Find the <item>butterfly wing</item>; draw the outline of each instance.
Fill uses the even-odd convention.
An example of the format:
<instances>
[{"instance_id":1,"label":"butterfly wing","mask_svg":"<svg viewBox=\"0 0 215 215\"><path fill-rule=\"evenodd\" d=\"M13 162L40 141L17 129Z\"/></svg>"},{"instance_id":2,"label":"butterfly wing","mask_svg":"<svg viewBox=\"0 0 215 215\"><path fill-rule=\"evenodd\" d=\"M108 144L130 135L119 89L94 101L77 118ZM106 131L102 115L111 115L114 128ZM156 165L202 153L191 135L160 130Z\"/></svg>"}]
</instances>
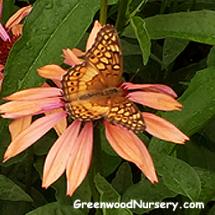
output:
<instances>
[{"instance_id":1,"label":"butterfly wing","mask_svg":"<svg viewBox=\"0 0 215 215\"><path fill-rule=\"evenodd\" d=\"M77 118L85 121L98 119L104 117L111 122L120 124L135 131L144 130L144 122L141 114L136 106L123 95L123 91L118 87L122 82L122 58L120 49L119 40L116 30L110 25L104 25L98 33L93 45L83 57L85 62L72 68L63 78L62 84L65 95L65 99L67 102L67 107L73 118ZM108 96L103 94L108 91Z\"/></svg>"},{"instance_id":2,"label":"butterfly wing","mask_svg":"<svg viewBox=\"0 0 215 215\"><path fill-rule=\"evenodd\" d=\"M132 130L136 132L141 131L142 131L145 129L145 125L142 114L141 113L135 104L131 101L130 101L124 96L120 94L116 94L116 95L112 97L111 102L110 108L108 113L105 117L107 120L113 123L120 124L127 128Z\"/></svg>"},{"instance_id":3,"label":"butterfly wing","mask_svg":"<svg viewBox=\"0 0 215 215\"><path fill-rule=\"evenodd\" d=\"M86 62L82 62L84 63L75 66L68 71L64 76L62 81L62 85L64 93L64 97L66 102L66 107L68 111L74 119L75 118L85 120L94 120L102 117L108 110L107 105L103 105L98 104L92 100L92 95L96 97L97 92L103 89L104 87L99 78L99 71Z\"/></svg>"},{"instance_id":4,"label":"butterfly wing","mask_svg":"<svg viewBox=\"0 0 215 215\"><path fill-rule=\"evenodd\" d=\"M105 87L116 87L120 85L122 81L122 74L123 68L122 61L122 57L119 39L118 35L114 27L110 25L104 25L98 33L94 43L91 49L86 53L85 58L89 63L99 71L100 75L99 74L100 82L102 82L103 83Z\"/></svg>"},{"instance_id":5,"label":"butterfly wing","mask_svg":"<svg viewBox=\"0 0 215 215\"><path fill-rule=\"evenodd\" d=\"M104 25L98 33L94 44L87 52L83 57L85 61L81 64L77 65L72 68L65 74L63 78L62 83L64 94L65 99L67 103L67 108L73 117L85 120L92 120L100 118L104 116L108 111L110 107L108 105L108 98L99 96L99 92L103 90L108 87L114 86L118 86L121 82L122 78L122 64L121 53L119 45L119 39L116 30L110 25ZM86 99L80 99L84 97Z\"/></svg>"}]
</instances>

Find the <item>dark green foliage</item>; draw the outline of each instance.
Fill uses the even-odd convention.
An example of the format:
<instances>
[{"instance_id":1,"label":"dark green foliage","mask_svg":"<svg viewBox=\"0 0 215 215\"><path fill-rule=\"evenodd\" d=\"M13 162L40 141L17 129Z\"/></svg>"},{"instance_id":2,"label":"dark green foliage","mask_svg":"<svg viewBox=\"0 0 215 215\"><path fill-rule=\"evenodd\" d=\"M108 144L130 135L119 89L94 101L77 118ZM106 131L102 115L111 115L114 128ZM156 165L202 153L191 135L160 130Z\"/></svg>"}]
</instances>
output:
<instances>
[{"instance_id":1,"label":"dark green foliage","mask_svg":"<svg viewBox=\"0 0 215 215\"><path fill-rule=\"evenodd\" d=\"M87 177L72 198L66 197L66 180L63 176L47 190L41 188L42 167L48 150L58 137L52 130L32 147L20 155L5 163L0 163L0 215L51 215L120 214L175 214L171 209L138 208L128 209L74 209L71 204L77 199L84 201L101 201L105 202L128 201L132 199L141 200L145 202L179 202L181 206L186 201L195 201L204 202L205 210L193 209L177 209L176 214L193 215L215 214L215 208L213 204L215 200L215 60L215 0L126 0L122 7L124 1L108 0L108 5L107 23L116 24L120 35L124 60L124 79L136 83L160 83L169 85L179 94L179 100L183 105L183 111L163 112L159 111L157 114L170 121L190 137L190 141L183 145L176 145L145 135L140 137L148 147L153 158L160 182L156 185L150 184L137 168L119 158L108 144L101 124L96 124L95 139L94 143L101 146L101 155L93 158L93 165ZM99 0L54 0L14 1L4 0L3 16L1 20L3 24L19 7L29 3L33 4L33 9L30 15L25 19L23 36L16 42L9 55L5 68L5 77L1 94L1 98L18 90L41 85L44 81L36 72L37 68L49 64L63 64L62 48L85 47L86 40L92 27L94 20L99 18ZM0 118L0 156L1 160L10 140L7 120Z\"/></svg>"}]
</instances>

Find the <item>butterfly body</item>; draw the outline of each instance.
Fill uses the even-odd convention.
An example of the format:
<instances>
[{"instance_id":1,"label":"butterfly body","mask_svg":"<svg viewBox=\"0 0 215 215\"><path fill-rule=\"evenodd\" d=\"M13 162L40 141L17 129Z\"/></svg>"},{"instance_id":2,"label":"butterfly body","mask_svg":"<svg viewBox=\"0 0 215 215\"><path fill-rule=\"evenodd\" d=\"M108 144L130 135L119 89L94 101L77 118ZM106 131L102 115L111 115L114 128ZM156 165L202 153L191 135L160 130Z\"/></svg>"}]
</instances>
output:
<instances>
[{"instance_id":1,"label":"butterfly body","mask_svg":"<svg viewBox=\"0 0 215 215\"><path fill-rule=\"evenodd\" d=\"M80 64L73 67L64 75L62 82L65 100L67 104L66 108L73 118L84 121L95 120L102 118L106 119L113 123L117 123L135 131L139 131L144 129L144 121L140 112L136 106L132 102L127 99L125 91L120 87L123 82L122 75L122 58L117 31L110 25L104 25L98 33L93 45L86 53L83 57L84 61Z\"/></svg>"}]
</instances>

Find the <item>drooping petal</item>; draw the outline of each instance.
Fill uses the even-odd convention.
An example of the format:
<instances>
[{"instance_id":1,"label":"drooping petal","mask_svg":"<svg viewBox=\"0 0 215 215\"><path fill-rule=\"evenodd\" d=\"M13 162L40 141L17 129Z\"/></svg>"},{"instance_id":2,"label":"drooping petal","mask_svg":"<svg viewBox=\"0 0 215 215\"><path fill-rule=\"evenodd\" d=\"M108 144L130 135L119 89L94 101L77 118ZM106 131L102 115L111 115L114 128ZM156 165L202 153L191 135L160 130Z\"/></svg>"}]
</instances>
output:
<instances>
[{"instance_id":1,"label":"drooping petal","mask_svg":"<svg viewBox=\"0 0 215 215\"><path fill-rule=\"evenodd\" d=\"M32 8L32 6L30 5L25 7L24 7L20 9L12 16L11 16L5 25L6 28L10 30L12 27L20 23L23 19L25 17L31 12Z\"/></svg>"},{"instance_id":2,"label":"drooping petal","mask_svg":"<svg viewBox=\"0 0 215 215\"><path fill-rule=\"evenodd\" d=\"M65 130L66 130L67 126L67 116L66 116L62 118L54 127L55 130L58 135L58 136L62 135ZM55 109L47 112L45 113L46 115L51 114L58 112L62 112L63 110L63 108L58 108L60 109Z\"/></svg>"},{"instance_id":3,"label":"drooping petal","mask_svg":"<svg viewBox=\"0 0 215 215\"><path fill-rule=\"evenodd\" d=\"M39 87L37 88L33 88L24 90L11 94L11 95L4 98L6 100L19 100L26 101L39 99L55 97L62 96L62 90L58 88L52 87Z\"/></svg>"},{"instance_id":4,"label":"drooping petal","mask_svg":"<svg viewBox=\"0 0 215 215\"><path fill-rule=\"evenodd\" d=\"M56 109L64 106L64 105L61 99L56 97L52 98L46 98L34 100L24 101L13 101L0 105L0 112L4 118L15 118L22 117L28 115L32 115L41 113L52 110L52 109Z\"/></svg>"},{"instance_id":5,"label":"drooping petal","mask_svg":"<svg viewBox=\"0 0 215 215\"><path fill-rule=\"evenodd\" d=\"M91 162L93 143L93 127L92 122L87 122L81 132L76 142L75 142L71 151L69 160L66 168L67 184L67 195L71 196L82 182L86 176L87 173Z\"/></svg>"},{"instance_id":6,"label":"drooping petal","mask_svg":"<svg viewBox=\"0 0 215 215\"><path fill-rule=\"evenodd\" d=\"M52 128L61 118L65 116L66 113L64 112L61 112L57 113L40 118L35 121L15 138L11 143L7 149L4 156L4 162L12 157L13 157L25 150L25 149L29 147L34 143Z\"/></svg>"},{"instance_id":7,"label":"drooping petal","mask_svg":"<svg viewBox=\"0 0 215 215\"><path fill-rule=\"evenodd\" d=\"M66 70L62 69L60 66L52 64L53 65L48 65L41 67L38 69L37 68L38 73L41 77L53 80L57 80L61 81L63 76L66 72Z\"/></svg>"},{"instance_id":8,"label":"drooping petal","mask_svg":"<svg viewBox=\"0 0 215 215\"><path fill-rule=\"evenodd\" d=\"M69 65L72 66L76 65L81 63L81 60L75 55L71 49L63 49L64 63Z\"/></svg>"},{"instance_id":9,"label":"drooping petal","mask_svg":"<svg viewBox=\"0 0 215 215\"><path fill-rule=\"evenodd\" d=\"M172 124L166 120L151 113L143 112L143 116L146 126L146 131L152 135L160 139L176 143L181 144L182 144L189 140L189 137L188 137Z\"/></svg>"},{"instance_id":10,"label":"drooping petal","mask_svg":"<svg viewBox=\"0 0 215 215\"><path fill-rule=\"evenodd\" d=\"M8 41L6 40L10 41L10 38L7 32L4 28L0 22L0 38L4 41Z\"/></svg>"},{"instance_id":11,"label":"drooping petal","mask_svg":"<svg viewBox=\"0 0 215 215\"><path fill-rule=\"evenodd\" d=\"M18 38L21 34L22 36L23 28L23 24L18 24L14 26L11 28L11 30L12 34L16 37Z\"/></svg>"},{"instance_id":12,"label":"drooping petal","mask_svg":"<svg viewBox=\"0 0 215 215\"><path fill-rule=\"evenodd\" d=\"M43 173L43 180L42 187L46 188L56 181L63 173L65 171L66 167L69 157L71 151L77 140L78 135L80 128L81 123L77 120L75 120L65 131L58 139L52 147L49 152L45 161L45 163Z\"/></svg>"},{"instance_id":13,"label":"drooping petal","mask_svg":"<svg viewBox=\"0 0 215 215\"><path fill-rule=\"evenodd\" d=\"M150 181L153 183L158 182L158 179L156 175L154 165L151 157L147 149L140 139L131 131L123 127L111 124L107 121L104 122L106 136L110 144L115 151L123 158L127 160L136 164Z\"/></svg>"},{"instance_id":14,"label":"drooping petal","mask_svg":"<svg viewBox=\"0 0 215 215\"><path fill-rule=\"evenodd\" d=\"M32 116L26 116L19 118L15 119L10 123L9 128L9 129L11 136L12 141L23 131L28 127L30 126L32 120Z\"/></svg>"},{"instance_id":15,"label":"drooping petal","mask_svg":"<svg viewBox=\"0 0 215 215\"><path fill-rule=\"evenodd\" d=\"M86 47L86 51L87 51L91 48L95 41L95 39L97 35L97 34L102 27L102 26L97 20L94 22L94 26L88 38Z\"/></svg>"},{"instance_id":16,"label":"drooping petal","mask_svg":"<svg viewBox=\"0 0 215 215\"><path fill-rule=\"evenodd\" d=\"M149 92L154 92L163 93L173 97L173 98L177 98L177 94L175 93L173 89L166 85L160 84L135 84L128 82L126 82L122 84L122 88L129 90L143 90Z\"/></svg>"},{"instance_id":17,"label":"drooping petal","mask_svg":"<svg viewBox=\"0 0 215 215\"><path fill-rule=\"evenodd\" d=\"M137 92L132 92L128 93L128 98L134 102L139 103L146 106L159 110L169 111L176 110L181 110L182 108L182 104L181 104L176 100L172 97L166 94L161 93L149 92L139 91L135 91Z\"/></svg>"}]
</instances>

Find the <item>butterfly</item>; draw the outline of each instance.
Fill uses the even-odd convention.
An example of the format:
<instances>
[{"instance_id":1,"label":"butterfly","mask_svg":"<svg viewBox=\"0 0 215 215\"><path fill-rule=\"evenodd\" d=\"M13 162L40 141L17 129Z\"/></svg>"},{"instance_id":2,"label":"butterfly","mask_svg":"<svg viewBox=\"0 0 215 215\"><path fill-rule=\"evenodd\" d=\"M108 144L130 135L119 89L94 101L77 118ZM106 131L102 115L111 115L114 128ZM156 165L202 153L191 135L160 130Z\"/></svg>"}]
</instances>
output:
<instances>
[{"instance_id":1,"label":"butterfly","mask_svg":"<svg viewBox=\"0 0 215 215\"><path fill-rule=\"evenodd\" d=\"M71 114L72 118L84 121L96 120L102 118L104 118L112 123L124 126L134 131L139 131L144 130L145 126L143 118L141 113L133 102L128 100L126 96L126 92L119 86L123 83L122 72L123 68L122 61L122 55L118 35L115 29L112 25L107 24L101 28L97 35L94 43L90 49L86 53L83 57L83 61L82 63L71 68L67 72L63 77L62 82L67 111Z\"/></svg>"}]
</instances>

